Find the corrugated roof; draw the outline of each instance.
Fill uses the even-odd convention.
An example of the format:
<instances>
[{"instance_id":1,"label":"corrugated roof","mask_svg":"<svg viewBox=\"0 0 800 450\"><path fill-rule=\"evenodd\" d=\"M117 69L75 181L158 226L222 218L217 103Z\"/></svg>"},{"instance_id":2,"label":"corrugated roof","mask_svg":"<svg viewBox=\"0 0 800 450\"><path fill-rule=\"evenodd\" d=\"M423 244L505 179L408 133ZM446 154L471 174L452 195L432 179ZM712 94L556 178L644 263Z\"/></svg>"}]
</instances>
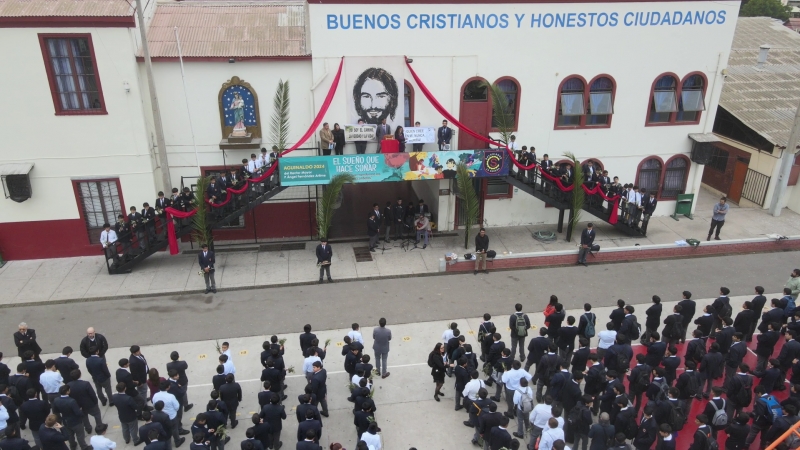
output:
<instances>
[{"instance_id":1,"label":"corrugated roof","mask_svg":"<svg viewBox=\"0 0 800 450\"><path fill-rule=\"evenodd\" d=\"M134 10L126 0L0 0L0 17L124 17L131 16Z\"/></svg>"},{"instance_id":2,"label":"corrugated roof","mask_svg":"<svg viewBox=\"0 0 800 450\"><path fill-rule=\"evenodd\" d=\"M286 4L209 5L195 3L191 4L167 5L159 4L148 30L148 40L151 57L178 57L174 28L178 27L183 57L286 57L307 56L304 3Z\"/></svg>"},{"instance_id":3,"label":"corrugated roof","mask_svg":"<svg viewBox=\"0 0 800 450\"><path fill-rule=\"evenodd\" d=\"M737 24L727 68L728 74L721 94L720 105L752 129L774 144L782 147L786 147L800 99L800 35L784 26L780 22L770 18L739 18ZM765 44L771 47L765 64L761 68L756 66L760 46Z\"/></svg>"}]
</instances>

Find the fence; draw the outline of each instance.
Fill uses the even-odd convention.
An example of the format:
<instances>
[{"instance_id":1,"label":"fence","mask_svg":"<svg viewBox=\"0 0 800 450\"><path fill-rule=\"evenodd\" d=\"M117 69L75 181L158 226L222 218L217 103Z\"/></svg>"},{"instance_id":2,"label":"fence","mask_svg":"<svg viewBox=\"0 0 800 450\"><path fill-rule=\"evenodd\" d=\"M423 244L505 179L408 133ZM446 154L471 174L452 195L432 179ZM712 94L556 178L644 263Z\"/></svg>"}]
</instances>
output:
<instances>
[{"instance_id":1,"label":"fence","mask_svg":"<svg viewBox=\"0 0 800 450\"><path fill-rule=\"evenodd\" d=\"M771 177L758 172L752 169L748 169L745 179L741 197L761 206L763 206L766 199L766 195L770 182Z\"/></svg>"}]
</instances>

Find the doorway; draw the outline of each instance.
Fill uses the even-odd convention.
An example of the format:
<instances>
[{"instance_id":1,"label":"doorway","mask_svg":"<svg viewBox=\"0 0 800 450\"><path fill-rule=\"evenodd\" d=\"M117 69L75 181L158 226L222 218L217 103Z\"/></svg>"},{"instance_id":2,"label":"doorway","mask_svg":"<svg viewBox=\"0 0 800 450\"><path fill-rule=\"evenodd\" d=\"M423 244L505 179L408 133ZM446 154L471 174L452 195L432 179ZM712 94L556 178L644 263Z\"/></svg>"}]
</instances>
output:
<instances>
[{"instance_id":1,"label":"doorway","mask_svg":"<svg viewBox=\"0 0 800 450\"><path fill-rule=\"evenodd\" d=\"M482 136L488 136L490 131L491 111L488 104L489 100L489 96L488 87L485 80L478 78L468 81L462 88L459 121L467 127ZM458 149L481 149L488 148L488 145L484 142L474 138L466 133L460 132L458 138Z\"/></svg>"},{"instance_id":2,"label":"doorway","mask_svg":"<svg viewBox=\"0 0 800 450\"><path fill-rule=\"evenodd\" d=\"M748 170L749 160L739 157L737 157L736 163L734 168L732 180L728 194L728 198L732 201L738 204L741 198L746 175Z\"/></svg>"}]
</instances>

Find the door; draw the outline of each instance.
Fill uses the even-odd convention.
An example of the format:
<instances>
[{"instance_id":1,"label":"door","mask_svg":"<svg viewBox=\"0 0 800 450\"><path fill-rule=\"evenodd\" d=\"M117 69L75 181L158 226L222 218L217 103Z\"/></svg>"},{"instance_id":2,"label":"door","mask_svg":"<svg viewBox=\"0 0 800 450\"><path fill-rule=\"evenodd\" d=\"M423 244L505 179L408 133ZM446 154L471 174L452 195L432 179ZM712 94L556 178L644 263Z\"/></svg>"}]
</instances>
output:
<instances>
[{"instance_id":1,"label":"door","mask_svg":"<svg viewBox=\"0 0 800 450\"><path fill-rule=\"evenodd\" d=\"M732 180L728 194L728 198L732 201L738 204L741 198L745 178L748 170L749 160L745 160L741 158L737 158Z\"/></svg>"},{"instance_id":2,"label":"door","mask_svg":"<svg viewBox=\"0 0 800 450\"><path fill-rule=\"evenodd\" d=\"M460 110L459 121L463 123L466 127L483 136L488 136L491 117L491 109L488 94L488 88L483 79L477 79L468 82L463 88ZM488 148L487 144L470 136L462 131L458 133L458 148L467 150L472 149L481 149Z\"/></svg>"}]
</instances>

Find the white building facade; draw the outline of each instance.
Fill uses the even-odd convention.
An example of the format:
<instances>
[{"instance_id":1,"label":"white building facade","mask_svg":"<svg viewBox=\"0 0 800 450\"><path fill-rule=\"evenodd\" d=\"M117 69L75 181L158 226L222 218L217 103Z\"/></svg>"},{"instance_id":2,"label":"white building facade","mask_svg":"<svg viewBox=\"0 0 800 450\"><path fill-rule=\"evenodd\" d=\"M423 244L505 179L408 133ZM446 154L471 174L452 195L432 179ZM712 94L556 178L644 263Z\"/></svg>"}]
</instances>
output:
<instances>
[{"instance_id":1,"label":"white building facade","mask_svg":"<svg viewBox=\"0 0 800 450\"><path fill-rule=\"evenodd\" d=\"M676 194L698 192L703 168L691 161L691 134L711 133L738 13L739 1L685 1L554 3L523 1L500 3L443 0L433 3L320 0L314 3L205 5L201 2L153 2L146 19L172 186L203 173L237 168L243 158L271 146L269 127L274 92L279 79L291 81L291 143L297 142L321 106L342 58L385 57L410 58L412 67L443 107L479 134L493 134L491 102L477 88L482 82L499 83L514 104L517 144L535 147L540 159L546 152L555 162L571 151L582 161L593 159L624 183L634 183L659 194L659 216L673 213ZM124 0L123 5L112 11L94 7L106 15L82 24L76 18L62 19L57 28L43 26L52 12L0 10L0 38L17 44L0 48L1 55L22 65L26 76L3 84L2 135L6 144L0 164L33 163L30 177L33 195L23 202L0 201L0 252L8 259L100 254L98 224L131 205L153 202L162 186L151 107L134 14ZM482 217L487 227L556 222L555 209L499 180L484 183ZM285 192L286 201L262 206L262 216L244 217L238 229L222 230L216 240L293 236L267 219L288 210L286 227L310 235L314 216L307 203L288 200L301 194ZM243 146L225 144L224 108L219 108L226 86L239 82L257 95L258 140ZM459 228L451 180L410 181L413 191L430 205L441 231ZM72 83L82 89L59 88L57 71L44 43L53 38L89 52L99 95L87 87L87 75L74 64L86 57L67 53ZM406 122L437 128L443 121L406 68L404 74ZM343 77L324 122L348 124L347 101L349 93ZM487 148L456 129L453 149ZM44 235L69 241L66 245L31 246L31 237ZM370 198L370 184L353 188L361 201L384 203L395 198ZM69 93L83 103L65 114L59 100ZM182 43L182 73L174 33L176 27ZM208 28L207 17L239 17L241 21L221 19ZM291 219L299 210L305 211L300 226ZM318 147L318 133L302 147ZM118 0L94 0L106 8ZM295 152L308 157L314 149ZM269 233L257 232L269 222ZM356 153L350 143L344 153ZM610 107L599 104L610 98Z\"/></svg>"}]
</instances>

